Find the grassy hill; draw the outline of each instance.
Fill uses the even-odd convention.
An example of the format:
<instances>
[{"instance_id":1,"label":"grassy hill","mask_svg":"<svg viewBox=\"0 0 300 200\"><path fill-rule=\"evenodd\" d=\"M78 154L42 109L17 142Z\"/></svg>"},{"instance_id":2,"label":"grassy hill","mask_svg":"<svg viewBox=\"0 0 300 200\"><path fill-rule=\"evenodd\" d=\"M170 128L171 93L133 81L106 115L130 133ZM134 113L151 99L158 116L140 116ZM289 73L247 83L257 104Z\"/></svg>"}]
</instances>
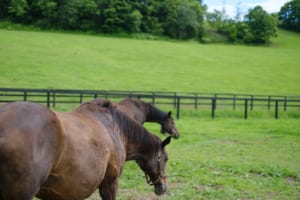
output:
<instances>
[{"instance_id":1,"label":"grassy hill","mask_svg":"<svg viewBox=\"0 0 300 200\"><path fill-rule=\"evenodd\" d=\"M154 91L230 92L237 93L296 95L300 93L300 70L299 63L300 35L279 30L279 37L274 40L274 44L270 47L264 47L216 44L217 45L202 45L196 42L158 41L116 38L76 34L22 31L0 30L0 87L85 89L149 90Z\"/></svg>"}]
</instances>

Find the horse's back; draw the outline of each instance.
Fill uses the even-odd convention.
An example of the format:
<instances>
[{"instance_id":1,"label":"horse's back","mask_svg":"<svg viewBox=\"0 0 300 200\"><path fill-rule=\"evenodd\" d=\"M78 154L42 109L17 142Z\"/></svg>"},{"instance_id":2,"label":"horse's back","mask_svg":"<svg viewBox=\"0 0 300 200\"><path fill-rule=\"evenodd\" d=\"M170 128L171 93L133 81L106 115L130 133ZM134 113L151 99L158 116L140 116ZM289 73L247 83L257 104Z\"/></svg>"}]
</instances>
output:
<instances>
[{"instance_id":1,"label":"horse's back","mask_svg":"<svg viewBox=\"0 0 300 200\"><path fill-rule=\"evenodd\" d=\"M129 117L139 122L140 123L144 123L146 119L146 115L148 114L147 110L148 108L146 103L138 99L136 99L126 98L119 102L114 104L116 108L120 111L124 113Z\"/></svg>"},{"instance_id":2,"label":"horse's back","mask_svg":"<svg viewBox=\"0 0 300 200\"><path fill-rule=\"evenodd\" d=\"M30 199L38 192L40 186L47 178L58 157L59 152L57 150L61 142L61 126L54 113L45 107L38 104L25 102L16 102L14 103L10 103L0 108L0 199L25 199L23 200Z\"/></svg>"}]
</instances>

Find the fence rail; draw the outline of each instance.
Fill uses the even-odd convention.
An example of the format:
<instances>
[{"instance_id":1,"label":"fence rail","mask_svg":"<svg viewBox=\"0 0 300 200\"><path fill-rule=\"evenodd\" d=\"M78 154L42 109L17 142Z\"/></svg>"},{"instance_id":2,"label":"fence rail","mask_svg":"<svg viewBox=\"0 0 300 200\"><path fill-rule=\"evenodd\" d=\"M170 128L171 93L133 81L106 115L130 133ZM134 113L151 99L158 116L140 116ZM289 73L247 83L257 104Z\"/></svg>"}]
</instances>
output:
<instances>
[{"instance_id":1,"label":"fence rail","mask_svg":"<svg viewBox=\"0 0 300 200\"><path fill-rule=\"evenodd\" d=\"M0 104L15 101L31 101L43 104L50 108L50 107L54 108L58 105L65 104L79 104L85 101L96 98L103 98L116 100L127 97L138 98L157 105L166 105L176 110L176 118L179 119L180 117L181 110L186 109L191 109L198 110L203 109L210 110L211 116L212 118L216 117L216 111L230 108L232 110L242 109L244 113L244 118L247 119L250 111L252 111L256 108L261 108L274 111L274 117L279 118L279 111L285 112L288 110L292 110L300 113L300 96L258 95L240 94L220 93L210 94L212 93L172 92L156 92L134 91L101 90L75 90L53 89L34 89L12 88L0 88Z\"/></svg>"}]
</instances>

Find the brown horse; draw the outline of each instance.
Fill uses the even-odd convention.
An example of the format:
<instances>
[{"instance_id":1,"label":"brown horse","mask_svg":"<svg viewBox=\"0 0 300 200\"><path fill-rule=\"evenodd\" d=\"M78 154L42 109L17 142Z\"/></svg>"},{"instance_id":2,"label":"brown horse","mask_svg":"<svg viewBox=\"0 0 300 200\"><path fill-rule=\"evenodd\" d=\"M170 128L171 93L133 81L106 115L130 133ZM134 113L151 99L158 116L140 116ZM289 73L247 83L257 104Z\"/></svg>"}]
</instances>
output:
<instances>
[{"instance_id":1,"label":"brown horse","mask_svg":"<svg viewBox=\"0 0 300 200\"><path fill-rule=\"evenodd\" d=\"M148 183L153 186L157 195L163 194L166 190L166 181L165 166L168 158L164 147L170 142L170 137L163 141L156 136L150 133L142 126L112 107L110 102L103 100L94 100L83 104L73 111L68 113L54 112L43 106L35 103L21 102L10 103L0 108L0 200L29 200L35 196L44 200L81 200L86 198L99 188L100 194L103 200L112 200L116 198L119 177L125 160L135 160L144 172Z\"/></svg>"},{"instance_id":2,"label":"brown horse","mask_svg":"<svg viewBox=\"0 0 300 200\"><path fill-rule=\"evenodd\" d=\"M176 127L173 119L171 115L171 111L167 113L164 112L159 109L153 105L151 104L138 99L127 98L119 102L114 103L114 106L119 110L123 112L131 118L136 120L137 121L142 124L145 122L155 122L160 124L161 126L161 133L168 133L173 137L176 139L180 137L179 132Z\"/></svg>"}]
</instances>

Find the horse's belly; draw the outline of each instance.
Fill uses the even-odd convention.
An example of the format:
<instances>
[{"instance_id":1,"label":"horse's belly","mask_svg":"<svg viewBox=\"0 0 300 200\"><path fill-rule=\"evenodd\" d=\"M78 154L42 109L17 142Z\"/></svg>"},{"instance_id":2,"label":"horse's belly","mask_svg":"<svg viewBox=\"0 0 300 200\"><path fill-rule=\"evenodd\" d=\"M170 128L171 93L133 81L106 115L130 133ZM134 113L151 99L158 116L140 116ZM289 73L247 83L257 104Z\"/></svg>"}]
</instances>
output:
<instances>
[{"instance_id":1,"label":"horse's belly","mask_svg":"<svg viewBox=\"0 0 300 200\"><path fill-rule=\"evenodd\" d=\"M88 158L85 163L84 160L80 164L74 163L70 161L64 164L64 168L56 170L55 172L51 173L46 182L42 186L37 196L38 197L44 200L71 200L80 200L84 199L92 194L98 187L104 178L107 162L105 156L96 159L92 163Z\"/></svg>"}]
</instances>

